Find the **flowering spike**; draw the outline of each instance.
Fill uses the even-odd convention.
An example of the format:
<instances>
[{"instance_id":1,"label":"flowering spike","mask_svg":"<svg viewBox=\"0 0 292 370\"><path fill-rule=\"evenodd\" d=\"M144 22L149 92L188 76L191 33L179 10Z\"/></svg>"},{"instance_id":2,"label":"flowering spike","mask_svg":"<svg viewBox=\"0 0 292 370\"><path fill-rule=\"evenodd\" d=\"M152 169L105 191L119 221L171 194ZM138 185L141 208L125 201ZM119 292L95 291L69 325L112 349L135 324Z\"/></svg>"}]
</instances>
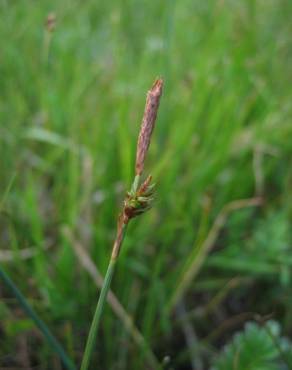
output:
<instances>
[{"instance_id":1,"label":"flowering spike","mask_svg":"<svg viewBox=\"0 0 292 370\"><path fill-rule=\"evenodd\" d=\"M163 81L162 79L157 79L150 90L148 91L147 95L145 108L138 140L137 148L136 161L136 175L141 175L144 168L144 164L146 156L150 142L151 136L154 128L161 95L162 95Z\"/></svg>"}]
</instances>

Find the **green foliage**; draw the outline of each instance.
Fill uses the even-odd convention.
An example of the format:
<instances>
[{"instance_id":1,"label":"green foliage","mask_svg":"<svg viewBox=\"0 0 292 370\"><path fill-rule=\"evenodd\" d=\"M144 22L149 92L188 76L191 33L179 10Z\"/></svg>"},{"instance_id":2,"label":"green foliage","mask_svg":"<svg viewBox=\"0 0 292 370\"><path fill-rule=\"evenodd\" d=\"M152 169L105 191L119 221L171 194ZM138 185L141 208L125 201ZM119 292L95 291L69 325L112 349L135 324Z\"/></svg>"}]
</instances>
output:
<instances>
[{"instance_id":1,"label":"green foliage","mask_svg":"<svg viewBox=\"0 0 292 370\"><path fill-rule=\"evenodd\" d=\"M280 336L280 327L278 323L274 321L269 321L264 326L260 326L254 323L246 323L244 331L236 334L231 342L227 345L219 356L215 361L214 370L278 370L291 369L292 363L289 362L289 354L292 350L292 343L285 338Z\"/></svg>"},{"instance_id":2,"label":"green foliage","mask_svg":"<svg viewBox=\"0 0 292 370\"><path fill-rule=\"evenodd\" d=\"M285 287L291 282L290 269L292 261L291 256L291 232L288 212L284 209L278 211L274 210L261 218L252 222L249 222L253 216L251 211L240 212L232 217L227 225L228 230L227 246L210 257L207 264L231 272L237 271L247 275L254 274L261 276L266 275L273 278L276 276L281 285ZM236 233L239 229L239 224L246 224L246 228L242 230L242 235Z\"/></svg>"},{"instance_id":3,"label":"green foliage","mask_svg":"<svg viewBox=\"0 0 292 370\"><path fill-rule=\"evenodd\" d=\"M185 288L187 310L205 312L210 300L213 312L193 322L199 340L231 316L247 309L264 315L273 312L287 334L292 330L291 307L291 238L290 231L291 205L292 99L291 26L292 2L288 0L182 0L178 1L98 0L75 1L71 0L15 1L0 0L0 261L24 295L35 302L37 310L76 363L80 362L97 295L97 288L73 250L73 244L63 232L69 228L75 242L87 251L99 272L104 275L115 233L118 210L133 177L135 146L147 90L156 77L163 76L165 88L146 166L157 185L153 209L130 226L112 288L150 346L160 359L169 352L172 363L178 362L185 346L181 325L175 323L175 312L166 311L186 268L195 261L197 272ZM94 358L103 370L128 370L143 368L144 358L120 321L107 305L101 329L103 341L98 344ZM231 201L261 196L263 202L261 206L232 211L227 217L210 249L205 254L204 244L218 215ZM19 344L2 323L7 320L0 310L0 367L22 366L11 354ZM57 367L56 360L40 338L35 338L39 351L27 346L33 366L41 366L43 370ZM14 302L0 286L0 296L17 322L18 312ZM56 14L56 29L49 35L45 26L49 12ZM233 290L227 288L234 278L239 281ZM182 362L182 367L190 368L188 355ZM217 301L217 293L226 299ZM206 355L199 345L199 355Z\"/></svg>"}]
</instances>

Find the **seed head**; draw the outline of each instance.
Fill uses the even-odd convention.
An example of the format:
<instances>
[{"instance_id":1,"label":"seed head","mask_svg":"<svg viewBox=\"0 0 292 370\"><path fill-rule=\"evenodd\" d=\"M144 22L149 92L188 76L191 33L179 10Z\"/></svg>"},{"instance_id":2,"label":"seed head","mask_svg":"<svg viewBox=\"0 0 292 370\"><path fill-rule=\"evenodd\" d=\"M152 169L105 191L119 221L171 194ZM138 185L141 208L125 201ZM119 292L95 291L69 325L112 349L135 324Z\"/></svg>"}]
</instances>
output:
<instances>
[{"instance_id":1,"label":"seed head","mask_svg":"<svg viewBox=\"0 0 292 370\"><path fill-rule=\"evenodd\" d=\"M147 95L145 108L138 140L137 148L136 161L136 175L141 175L144 168L144 164L146 156L149 146L152 132L154 128L161 95L162 95L163 81L162 79L157 79L154 83L151 89L148 91Z\"/></svg>"},{"instance_id":2,"label":"seed head","mask_svg":"<svg viewBox=\"0 0 292 370\"><path fill-rule=\"evenodd\" d=\"M48 14L46 21L46 27L49 33L53 32L55 30L56 22L56 17L55 13L52 12Z\"/></svg>"},{"instance_id":3,"label":"seed head","mask_svg":"<svg viewBox=\"0 0 292 370\"><path fill-rule=\"evenodd\" d=\"M146 212L146 211L150 209L152 204L155 184L150 184L152 177L148 176L146 180L142 184L136 192L128 192L124 204L124 214L125 216L123 221L127 223L131 219Z\"/></svg>"}]
</instances>

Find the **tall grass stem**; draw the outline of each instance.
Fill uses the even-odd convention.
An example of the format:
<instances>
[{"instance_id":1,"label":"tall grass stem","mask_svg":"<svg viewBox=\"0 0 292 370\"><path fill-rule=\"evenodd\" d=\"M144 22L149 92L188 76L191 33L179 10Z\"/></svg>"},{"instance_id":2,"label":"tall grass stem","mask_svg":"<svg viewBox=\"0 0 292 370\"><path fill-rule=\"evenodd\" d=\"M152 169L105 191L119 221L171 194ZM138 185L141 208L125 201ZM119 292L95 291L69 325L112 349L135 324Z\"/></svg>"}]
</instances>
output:
<instances>
[{"instance_id":1,"label":"tall grass stem","mask_svg":"<svg viewBox=\"0 0 292 370\"><path fill-rule=\"evenodd\" d=\"M101 292L99 297L94 316L89 333L81 366L80 370L87 370L89 366L90 360L94 345L95 345L95 341L99 326L101 317L106 300L107 295L109 291L116 264L116 260L111 259L105 277Z\"/></svg>"},{"instance_id":2,"label":"tall grass stem","mask_svg":"<svg viewBox=\"0 0 292 370\"><path fill-rule=\"evenodd\" d=\"M97 334L99 327L102 313L107 299L107 295L109 291L115 268L116 262L117 262L118 252L116 254L112 255L107 270L104 281L97 304L96 308L90 329L88 336L82 361L80 370L87 370L89 366L90 360L93 352ZM122 233L121 238L117 237L114 245L116 246L117 241L119 241L118 250L119 251L123 242L126 232L127 224L123 224L121 231Z\"/></svg>"},{"instance_id":3,"label":"tall grass stem","mask_svg":"<svg viewBox=\"0 0 292 370\"><path fill-rule=\"evenodd\" d=\"M113 247L110 261L107 270L90 329L85 348L80 370L87 370L89 366L96 339L97 334L100 323L102 312L106 301L114 271L115 266L118 259L121 248L126 232L128 223L131 219L144 213L150 208L153 194L154 184L150 184L152 177L148 176L144 182L139 186L140 181L144 166L145 160L150 143L151 136L154 128L160 99L162 92L163 83L162 79L157 79L147 94L146 103L137 145L135 172L135 177L131 187L131 191L126 194L123 209L118 218L117 233Z\"/></svg>"}]
</instances>

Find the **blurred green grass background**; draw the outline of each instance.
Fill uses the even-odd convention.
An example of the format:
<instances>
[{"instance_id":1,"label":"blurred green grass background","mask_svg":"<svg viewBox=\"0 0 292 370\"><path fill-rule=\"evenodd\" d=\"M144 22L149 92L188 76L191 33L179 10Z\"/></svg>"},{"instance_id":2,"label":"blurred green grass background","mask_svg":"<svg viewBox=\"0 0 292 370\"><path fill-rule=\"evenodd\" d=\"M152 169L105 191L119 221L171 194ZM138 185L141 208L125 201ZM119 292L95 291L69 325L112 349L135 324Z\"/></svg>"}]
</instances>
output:
<instances>
[{"instance_id":1,"label":"blurred green grass background","mask_svg":"<svg viewBox=\"0 0 292 370\"><path fill-rule=\"evenodd\" d=\"M136 143L147 90L158 75L165 79L165 88L145 171L152 174L157 185L156 201L153 210L130 225L112 289L160 361L168 355L173 369L189 369L193 355L208 367L235 330L243 328L244 319L233 325L223 325L236 316L248 312L274 316L281 324L287 337L292 334L291 255L291 193L292 5L290 0L229 1L225 0L138 1L134 0L88 1L0 1L0 170L1 179L0 262L73 357L79 364L98 294L96 286L74 251L77 245L86 251L100 273L105 273L115 233L116 221L123 197L133 178ZM11 368L26 364L27 368L60 369L60 364L31 323L22 313L10 293L0 284L0 367ZM108 304L99 337L93 368L126 370L147 368L145 355ZM56 18L55 30L49 33L45 21L52 11ZM189 342L181 316L188 316L187 327L192 329L193 347Z\"/></svg>"}]
</instances>

